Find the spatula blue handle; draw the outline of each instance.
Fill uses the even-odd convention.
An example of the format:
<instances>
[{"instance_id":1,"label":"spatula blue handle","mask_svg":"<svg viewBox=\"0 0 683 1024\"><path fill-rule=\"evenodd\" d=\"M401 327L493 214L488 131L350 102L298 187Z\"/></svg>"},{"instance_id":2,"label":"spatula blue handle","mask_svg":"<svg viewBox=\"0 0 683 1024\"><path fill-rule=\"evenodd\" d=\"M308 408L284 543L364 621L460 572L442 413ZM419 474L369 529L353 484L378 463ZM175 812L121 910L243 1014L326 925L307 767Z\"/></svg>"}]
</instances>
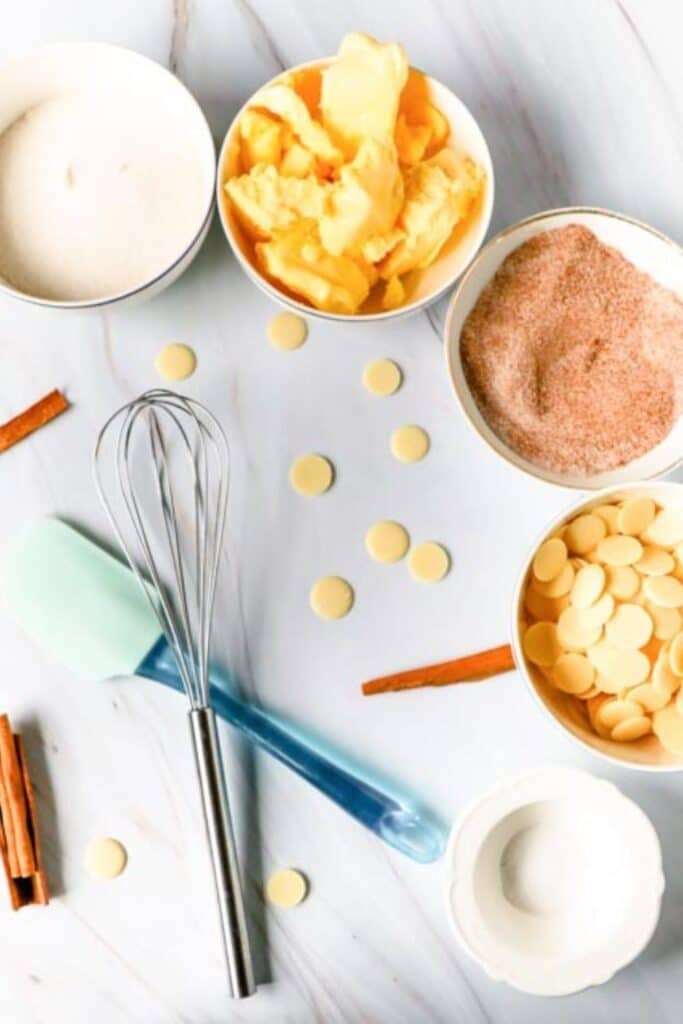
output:
<instances>
[{"instance_id":1,"label":"spatula blue handle","mask_svg":"<svg viewBox=\"0 0 683 1024\"><path fill-rule=\"evenodd\" d=\"M444 831L437 823L418 811L405 806L393 798L334 762L301 739L267 713L232 696L216 675L212 673L211 704L217 714L242 732L253 744L266 751L314 786L391 846L419 863L431 863L442 855L445 843ZM162 637L138 667L137 674L180 691L183 687L171 651Z\"/></svg>"}]
</instances>

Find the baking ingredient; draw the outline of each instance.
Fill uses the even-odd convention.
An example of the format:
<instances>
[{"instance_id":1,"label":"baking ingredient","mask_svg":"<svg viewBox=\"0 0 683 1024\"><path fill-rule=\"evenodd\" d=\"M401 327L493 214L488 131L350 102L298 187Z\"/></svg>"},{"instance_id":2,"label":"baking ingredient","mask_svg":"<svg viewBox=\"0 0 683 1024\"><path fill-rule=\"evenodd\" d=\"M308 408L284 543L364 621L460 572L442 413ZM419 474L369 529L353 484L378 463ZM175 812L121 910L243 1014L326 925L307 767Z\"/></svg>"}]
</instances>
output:
<instances>
[{"instance_id":1,"label":"baking ingredient","mask_svg":"<svg viewBox=\"0 0 683 1024\"><path fill-rule=\"evenodd\" d=\"M447 147L450 131L447 118L430 103L426 77L410 68L402 46L382 43L357 32L346 36L336 57L327 67L288 72L256 94L237 124L237 148L231 154L225 193L259 269L277 286L323 311L346 316L360 311L376 286L372 311L397 309L410 299L403 275L426 267L435 260L457 226L472 214L485 183L482 169Z\"/></svg>"},{"instance_id":2,"label":"baking ingredient","mask_svg":"<svg viewBox=\"0 0 683 1024\"><path fill-rule=\"evenodd\" d=\"M285 351L291 351L299 348L306 342L308 331L307 323L304 318L294 313L288 312L282 312L272 317L267 328L268 339L273 347Z\"/></svg>"},{"instance_id":3,"label":"baking ingredient","mask_svg":"<svg viewBox=\"0 0 683 1024\"><path fill-rule=\"evenodd\" d=\"M94 839L86 848L85 863L86 869L91 876L99 880L111 880L121 875L127 865L127 853L125 847L116 839L109 837Z\"/></svg>"},{"instance_id":4,"label":"baking ingredient","mask_svg":"<svg viewBox=\"0 0 683 1024\"><path fill-rule=\"evenodd\" d=\"M343 256L334 256L326 251L320 241L315 221L310 219L297 220L288 230L276 233L271 241L256 244L255 250L266 273L279 281L293 292L304 297L317 308L344 315L350 315L364 302L376 277L376 272L372 265Z\"/></svg>"},{"instance_id":5,"label":"baking ingredient","mask_svg":"<svg viewBox=\"0 0 683 1024\"><path fill-rule=\"evenodd\" d=\"M93 91L67 89L51 98L40 100L0 135L0 275L21 292L47 300L84 302L122 295L160 276L191 245L207 213L208 172L199 153L184 131L186 123L162 110L157 95L104 84Z\"/></svg>"},{"instance_id":6,"label":"baking ingredient","mask_svg":"<svg viewBox=\"0 0 683 1024\"><path fill-rule=\"evenodd\" d=\"M353 606L354 594L351 585L341 577L333 576L328 576L320 579L312 586L310 594L310 603L313 610L318 616L324 619L339 619L347 615Z\"/></svg>"},{"instance_id":7,"label":"baking ingredient","mask_svg":"<svg viewBox=\"0 0 683 1024\"><path fill-rule=\"evenodd\" d=\"M375 524L368 530L365 541L367 550L373 559L380 562L393 563L402 559L408 551L410 540L407 530L400 524L392 521L382 521Z\"/></svg>"},{"instance_id":8,"label":"baking ingredient","mask_svg":"<svg viewBox=\"0 0 683 1024\"><path fill-rule=\"evenodd\" d=\"M623 466L652 449L667 436L680 412L683 393L683 303L672 291L667 291L583 226L575 224L538 234L511 253L482 292L464 324L461 336L461 352L466 379L482 415L499 438L527 460L560 474L592 474ZM626 534L638 527L637 515L646 515L646 505L637 513L624 511L622 515L635 516Z\"/></svg>"},{"instance_id":9,"label":"baking ingredient","mask_svg":"<svg viewBox=\"0 0 683 1024\"><path fill-rule=\"evenodd\" d=\"M363 384L367 391L376 396L384 397L392 395L401 387L402 379L402 373L400 368L394 361L386 359L379 359L366 365L363 375Z\"/></svg>"},{"instance_id":10,"label":"baking ingredient","mask_svg":"<svg viewBox=\"0 0 683 1024\"><path fill-rule=\"evenodd\" d=\"M301 495L310 497L320 495L329 489L334 479L334 472L331 462L323 456L316 454L307 454L296 459L290 468L289 475L290 484L295 491Z\"/></svg>"},{"instance_id":11,"label":"baking ingredient","mask_svg":"<svg viewBox=\"0 0 683 1024\"><path fill-rule=\"evenodd\" d=\"M385 143L392 143L401 93L408 79L408 63L404 49L399 44L382 44L368 35L360 33L350 33L342 40L337 57L322 74L321 109L324 124L343 147L347 155L354 155L365 139L372 138Z\"/></svg>"},{"instance_id":12,"label":"baking ingredient","mask_svg":"<svg viewBox=\"0 0 683 1024\"><path fill-rule=\"evenodd\" d=\"M194 350L187 345L180 343L174 343L165 346L158 352L155 361L155 367L160 376L169 381L179 381L189 378L195 371L197 362Z\"/></svg>"},{"instance_id":13,"label":"baking ingredient","mask_svg":"<svg viewBox=\"0 0 683 1024\"><path fill-rule=\"evenodd\" d=\"M450 557L444 546L435 542L431 541L420 544L412 549L409 556L409 569L416 580L423 582L438 582L446 576L450 568Z\"/></svg>"},{"instance_id":14,"label":"baking ingredient","mask_svg":"<svg viewBox=\"0 0 683 1024\"><path fill-rule=\"evenodd\" d=\"M399 461L408 463L419 461L425 457L429 450L430 444L429 435L421 427L414 425L408 425L396 429L391 436L391 452Z\"/></svg>"},{"instance_id":15,"label":"baking ingredient","mask_svg":"<svg viewBox=\"0 0 683 1024\"><path fill-rule=\"evenodd\" d=\"M647 495L617 501L574 517L541 545L532 562L524 600L522 644L525 657L537 669L544 682L566 694L572 717L586 728L617 743L634 742L653 733L670 753L683 754L683 664L683 551L678 545L679 506L660 507ZM562 544L571 556L562 562ZM654 541L657 537L668 542L663 548Z\"/></svg>"},{"instance_id":16,"label":"baking ingredient","mask_svg":"<svg viewBox=\"0 0 683 1024\"><path fill-rule=\"evenodd\" d=\"M508 644L452 660L376 678L363 683L361 688L364 695L371 695L393 691L431 686L449 685L461 682L479 681L502 672L513 670L515 666L512 650Z\"/></svg>"},{"instance_id":17,"label":"baking ingredient","mask_svg":"<svg viewBox=\"0 0 683 1024\"><path fill-rule=\"evenodd\" d=\"M269 902L281 908L291 908L301 903L306 897L308 888L306 880L302 873L294 869L289 868L279 870L269 877L266 887L266 896Z\"/></svg>"},{"instance_id":18,"label":"baking ingredient","mask_svg":"<svg viewBox=\"0 0 683 1024\"><path fill-rule=\"evenodd\" d=\"M43 866L34 795L28 769L25 747L22 736L13 734L8 715L0 715L0 861L6 877L12 910L17 910L28 904L47 904L49 900L47 881Z\"/></svg>"},{"instance_id":19,"label":"baking ingredient","mask_svg":"<svg viewBox=\"0 0 683 1024\"><path fill-rule=\"evenodd\" d=\"M55 389L24 411L0 426L0 453L11 447L58 416L68 408L69 404L64 395L59 390Z\"/></svg>"}]
</instances>

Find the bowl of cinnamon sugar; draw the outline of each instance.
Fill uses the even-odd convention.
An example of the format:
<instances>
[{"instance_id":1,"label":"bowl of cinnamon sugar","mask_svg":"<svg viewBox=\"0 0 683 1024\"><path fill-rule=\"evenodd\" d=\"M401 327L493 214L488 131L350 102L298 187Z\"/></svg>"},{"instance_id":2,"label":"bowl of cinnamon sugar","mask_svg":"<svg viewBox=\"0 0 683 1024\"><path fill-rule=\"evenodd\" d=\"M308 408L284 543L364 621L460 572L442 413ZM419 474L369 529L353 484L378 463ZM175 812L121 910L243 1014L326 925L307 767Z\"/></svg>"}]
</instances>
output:
<instances>
[{"instance_id":1,"label":"bowl of cinnamon sugar","mask_svg":"<svg viewBox=\"0 0 683 1024\"><path fill-rule=\"evenodd\" d=\"M469 424L495 453L522 471L555 485L582 490L601 489L654 478L672 471L683 461L683 251L674 241L645 224L611 211L579 207L545 211L504 229L482 249L461 280L450 302L445 331L446 361L455 395Z\"/></svg>"}]
</instances>

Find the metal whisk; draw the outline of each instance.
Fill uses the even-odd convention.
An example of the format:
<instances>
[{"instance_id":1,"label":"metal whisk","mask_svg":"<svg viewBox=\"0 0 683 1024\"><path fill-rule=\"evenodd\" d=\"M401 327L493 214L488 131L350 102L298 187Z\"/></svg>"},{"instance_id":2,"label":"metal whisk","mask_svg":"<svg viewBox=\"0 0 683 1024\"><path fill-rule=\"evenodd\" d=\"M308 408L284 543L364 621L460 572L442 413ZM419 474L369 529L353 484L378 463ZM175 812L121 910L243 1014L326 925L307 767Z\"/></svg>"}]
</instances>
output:
<instances>
[{"instance_id":1,"label":"metal whisk","mask_svg":"<svg viewBox=\"0 0 683 1024\"><path fill-rule=\"evenodd\" d=\"M225 523L230 462L226 437L217 421L200 403L165 389L152 389L116 411L104 425L94 449L94 474L98 492L125 556L152 606L175 659L190 705L189 718L214 875L232 995L238 999L255 992L255 987L236 852L214 714L210 706L208 665L214 600Z\"/></svg>"}]
</instances>

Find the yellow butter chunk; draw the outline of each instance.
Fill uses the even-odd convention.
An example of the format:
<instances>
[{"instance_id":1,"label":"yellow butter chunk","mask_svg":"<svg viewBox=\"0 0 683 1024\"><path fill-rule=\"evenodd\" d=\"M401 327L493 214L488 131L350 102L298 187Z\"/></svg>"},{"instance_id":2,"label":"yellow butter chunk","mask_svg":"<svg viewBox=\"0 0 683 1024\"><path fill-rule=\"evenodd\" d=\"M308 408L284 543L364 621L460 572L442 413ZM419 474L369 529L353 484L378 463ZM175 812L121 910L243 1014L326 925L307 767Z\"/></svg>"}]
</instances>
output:
<instances>
[{"instance_id":1,"label":"yellow butter chunk","mask_svg":"<svg viewBox=\"0 0 683 1024\"><path fill-rule=\"evenodd\" d=\"M312 117L305 102L290 85L276 83L261 90L253 97L253 106L267 111L282 119L305 147L322 160L333 166L341 164L343 158L339 148L334 144L325 128Z\"/></svg>"},{"instance_id":2,"label":"yellow butter chunk","mask_svg":"<svg viewBox=\"0 0 683 1024\"><path fill-rule=\"evenodd\" d=\"M396 124L395 141L399 159L403 164L413 165L421 161L425 156L432 134L430 127L426 124L409 124L403 114L399 114Z\"/></svg>"},{"instance_id":3,"label":"yellow butter chunk","mask_svg":"<svg viewBox=\"0 0 683 1024\"><path fill-rule=\"evenodd\" d=\"M315 170L315 159L312 153L300 144L294 141L285 151L280 163L280 171L282 175L304 178L313 174Z\"/></svg>"},{"instance_id":4,"label":"yellow butter chunk","mask_svg":"<svg viewBox=\"0 0 683 1024\"><path fill-rule=\"evenodd\" d=\"M403 304L405 297L405 290L399 277L392 277L387 283L384 294L382 298L382 309L389 310L397 308Z\"/></svg>"},{"instance_id":5,"label":"yellow butter chunk","mask_svg":"<svg viewBox=\"0 0 683 1024\"><path fill-rule=\"evenodd\" d=\"M249 172L256 164L279 164L282 147L282 123L259 111L250 109L243 114L239 122L240 144L240 157L243 170Z\"/></svg>"},{"instance_id":6,"label":"yellow butter chunk","mask_svg":"<svg viewBox=\"0 0 683 1024\"><path fill-rule=\"evenodd\" d=\"M482 171L470 160L458 161L457 173L454 177L448 170L457 170L449 160L438 161L447 151L408 169L405 178L405 204L396 224L405 232L405 237L382 262L379 269L382 276L388 278L416 269L424 269L434 261L458 222L466 216L480 190L482 182Z\"/></svg>"},{"instance_id":7,"label":"yellow butter chunk","mask_svg":"<svg viewBox=\"0 0 683 1024\"><path fill-rule=\"evenodd\" d=\"M366 299L373 280L373 268L344 256L333 256L326 251L321 243L314 220L303 220L277 235L272 241L256 244L257 256L266 274L309 302L315 307L322 310L347 315L355 313Z\"/></svg>"},{"instance_id":8,"label":"yellow butter chunk","mask_svg":"<svg viewBox=\"0 0 683 1024\"><path fill-rule=\"evenodd\" d=\"M360 33L350 33L342 41L337 59L322 72L321 107L324 125L347 156L353 156L364 138L372 138L385 142L393 140L401 92L408 78L408 61L403 47L398 44L382 44L368 35Z\"/></svg>"},{"instance_id":9,"label":"yellow butter chunk","mask_svg":"<svg viewBox=\"0 0 683 1024\"><path fill-rule=\"evenodd\" d=\"M404 187L394 146L370 137L361 144L354 159L339 171L339 180L330 187L324 214L320 221L320 234L324 247L334 255L360 255L365 242L370 238L383 235L391 230L403 205Z\"/></svg>"},{"instance_id":10,"label":"yellow butter chunk","mask_svg":"<svg viewBox=\"0 0 683 1024\"><path fill-rule=\"evenodd\" d=\"M268 239L276 232L287 228L304 218L316 219L322 216L327 186L313 177L301 178L283 175L272 165L258 165L247 174L229 180L224 186L242 224L251 235L258 239Z\"/></svg>"}]
</instances>

